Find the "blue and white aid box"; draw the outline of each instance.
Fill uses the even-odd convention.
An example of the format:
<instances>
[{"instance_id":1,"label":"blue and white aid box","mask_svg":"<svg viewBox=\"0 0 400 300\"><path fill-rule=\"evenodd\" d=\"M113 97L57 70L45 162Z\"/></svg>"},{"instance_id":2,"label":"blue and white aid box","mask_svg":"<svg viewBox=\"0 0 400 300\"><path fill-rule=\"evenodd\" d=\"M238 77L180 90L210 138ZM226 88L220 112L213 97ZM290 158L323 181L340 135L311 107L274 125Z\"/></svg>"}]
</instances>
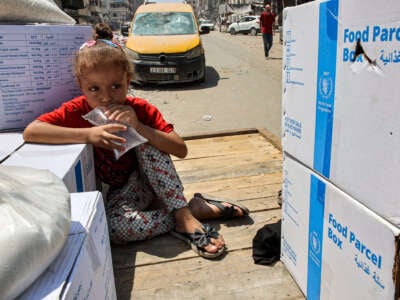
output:
<instances>
[{"instance_id":1,"label":"blue and white aid box","mask_svg":"<svg viewBox=\"0 0 400 300\"><path fill-rule=\"evenodd\" d=\"M396 0L373 1L358 0L346 1L335 0L331 1L314 1L294 7L286 8L283 15L284 38L283 69L283 112L282 125L283 133L282 142L284 150L333 182L348 193L394 224L400 225L400 207L398 196L400 177L400 119L398 115L400 108L400 90L399 86L400 70L400 1ZM358 40L366 55L355 56L356 45Z\"/></svg>"},{"instance_id":2,"label":"blue and white aid box","mask_svg":"<svg viewBox=\"0 0 400 300\"><path fill-rule=\"evenodd\" d=\"M21 148L11 154L2 164L12 166L21 166L30 167L38 169L47 169L63 180L69 192L79 192L96 190L95 168L94 165L93 150L91 144L50 145L25 143Z\"/></svg>"},{"instance_id":3,"label":"blue and white aid box","mask_svg":"<svg viewBox=\"0 0 400 300\"><path fill-rule=\"evenodd\" d=\"M71 226L68 238L63 248L57 257L48 268L20 297L20 299L90 299L96 300L105 299L116 299L116 294L115 285L107 223L102 196L100 192L71 193Z\"/></svg>"},{"instance_id":4,"label":"blue and white aid box","mask_svg":"<svg viewBox=\"0 0 400 300\"><path fill-rule=\"evenodd\" d=\"M42 113L53 110L65 101L73 98L81 93L72 72L72 58L74 54L84 42L92 37L92 27L80 25L41 25L0 25L0 130L22 129Z\"/></svg>"},{"instance_id":5,"label":"blue and white aid box","mask_svg":"<svg viewBox=\"0 0 400 300\"><path fill-rule=\"evenodd\" d=\"M398 250L400 245L399 241L400 229L396 227L302 164L285 154L284 163L284 171L281 244L281 259L308 299L397 299L400 273L399 266L400 260Z\"/></svg>"},{"instance_id":6,"label":"blue and white aid box","mask_svg":"<svg viewBox=\"0 0 400 300\"><path fill-rule=\"evenodd\" d=\"M15 151L24 144L24 140L22 134L22 132L11 132L7 133L0 133L0 162L6 159L9 155Z\"/></svg>"}]
</instances>

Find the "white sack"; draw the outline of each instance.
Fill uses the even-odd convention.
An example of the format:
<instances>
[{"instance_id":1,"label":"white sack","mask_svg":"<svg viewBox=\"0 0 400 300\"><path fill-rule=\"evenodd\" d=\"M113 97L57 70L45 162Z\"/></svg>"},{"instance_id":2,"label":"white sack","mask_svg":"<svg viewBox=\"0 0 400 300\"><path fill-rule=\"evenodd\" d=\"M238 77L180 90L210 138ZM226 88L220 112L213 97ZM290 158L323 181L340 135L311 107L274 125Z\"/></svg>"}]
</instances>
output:
<instances>
[{"instance_id":1,"label":"white sack","mask_svg":"<svg viewBox=\"0 0 400 300\"><path fill-rule=\"evenodd\" d=\"M4 22L16 24L39 23L73 24L76 24L75 20L59 8L53 0L0 0L0 22Z\"/></svg>"},{"instance_id":2,"label":"white sack","mask_svg":"<svg viewBox=\"0 0 400 300\"><path fill-rule=\"evenodd\" d=\"M68 235L70 224L70 196L63 182L50 171L23 167L6 166L0 165L0 299L13 299L26 289L48 266L61 250Z\"/></svg>"}]
</instances>

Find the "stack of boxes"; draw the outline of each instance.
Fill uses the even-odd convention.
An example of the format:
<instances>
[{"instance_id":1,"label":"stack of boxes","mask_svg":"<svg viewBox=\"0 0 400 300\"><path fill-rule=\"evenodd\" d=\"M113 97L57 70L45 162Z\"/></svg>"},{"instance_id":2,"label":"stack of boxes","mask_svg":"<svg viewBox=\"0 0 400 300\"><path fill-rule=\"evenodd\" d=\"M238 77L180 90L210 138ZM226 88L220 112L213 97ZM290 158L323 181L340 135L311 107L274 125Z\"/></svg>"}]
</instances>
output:
<instances>
[{"instance_id":1,"label":"stack of boxes","mask_svg":"<svg viewBox=\"0 0 400 300\"><path fill-rule=\"evenodd\" d=\"M63 102L81 94L72 72L72 57L82 43L91 38L92 30L91 26L65 25L0 25L0 164L8 166L22 166L49 170L63 180L71 195L71 228L65 244L59 255L39 278L20 297L24 299L116 299L116 295L109 239L102 194L96 190L95 174L92 147L84 144L64 145L25 144L21 133L25 126L41 114L57 107Z\"/></svg>"},{"instance_id":2,"label":"stack of boxes","mask_svg":"<svg viewBox=\"0 0 400 300\"><path fill-rule=\"evenodd\" d=\"M35 299L116 299L116 295L111 254L108 233L106 217L101 193L97 191L91 192L71 193L71 228L66 243L56 259L50 265L46 271L21 295L17 298L26 300Z\"/></svg>"},{"instance_id":3,"label":"stack of boxes","mask_svg":"<svg viewBox=\"0 0 400 300\"><path fill-rule=\"evenodd\" d=\"M400 203L397 192L400 180L400 118L396 115L400 108L400 92L397 86L400 73L400 1L387 0L377 3L370 0L332 0L328 1L315 1L284 10L283 21L284 48L283 59L283 125L284 173L282 219L282 244L281 259L308 299L393 299L399 296L399 269Z\"/></svg>"},{"instance_id":4,"label":"stack of boxes","mask_svg":"<svg viewBox=\"0 0 400 300\"><path fill-rule=\"evenodd\" d=\"M1 143L0 144L0 162L4 161L8 156L24 144L24 139L23 141L22 133L18 132L10 132L8 133L1 133L0 138Z\"/></svg>"}]
</instances>

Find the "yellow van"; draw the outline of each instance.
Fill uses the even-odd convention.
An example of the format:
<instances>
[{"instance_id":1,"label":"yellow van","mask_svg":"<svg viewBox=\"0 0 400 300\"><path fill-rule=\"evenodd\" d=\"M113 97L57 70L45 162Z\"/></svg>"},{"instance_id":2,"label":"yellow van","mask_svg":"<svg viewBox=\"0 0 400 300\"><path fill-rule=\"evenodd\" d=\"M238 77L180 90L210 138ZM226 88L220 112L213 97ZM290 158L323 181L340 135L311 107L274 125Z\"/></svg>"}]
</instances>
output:
<instances>
[{"instance_id":1,"label":"yellow van","mask_svg":"<svg viewBox=\"0 0 400 300\"><path fill-rule=\"evenodd\" d=\"M191 82L196 81L203 82L205 79L205 55L201 40L196 18L191 5L180 3L150 3L139 6L132 20L127 41L125 45L126 51L132 62L135 70L134 77L132 81L140 84L145 83L160 83ZM206 29L203 33L207 33L210 31Z\"/></svg>"}]
</instances>

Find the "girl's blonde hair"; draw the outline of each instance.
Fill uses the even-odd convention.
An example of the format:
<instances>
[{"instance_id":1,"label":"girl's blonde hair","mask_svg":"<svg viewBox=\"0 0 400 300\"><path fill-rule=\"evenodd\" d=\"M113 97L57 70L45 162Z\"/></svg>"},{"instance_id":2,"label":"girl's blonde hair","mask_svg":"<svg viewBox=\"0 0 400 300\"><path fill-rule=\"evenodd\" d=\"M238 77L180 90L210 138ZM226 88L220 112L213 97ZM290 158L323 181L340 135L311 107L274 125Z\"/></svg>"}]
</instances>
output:
<instances>
[{"instance_id":1,"label":"girl's blonde hair","mask_svg":"<svg viewBox=\"0 0 400 300\"><path fill-rule=\"evenodd\" d=\"M133 67L127 56L121 46L108 39L101 39L97 38L94 40L84 43L75 55L73 63L73 71L75 76L79 80L85 72L89 72L99 67L106 66L115 66L119 67L128 74L131 79L133 75Z\"/></svg>"}]
</instances>

